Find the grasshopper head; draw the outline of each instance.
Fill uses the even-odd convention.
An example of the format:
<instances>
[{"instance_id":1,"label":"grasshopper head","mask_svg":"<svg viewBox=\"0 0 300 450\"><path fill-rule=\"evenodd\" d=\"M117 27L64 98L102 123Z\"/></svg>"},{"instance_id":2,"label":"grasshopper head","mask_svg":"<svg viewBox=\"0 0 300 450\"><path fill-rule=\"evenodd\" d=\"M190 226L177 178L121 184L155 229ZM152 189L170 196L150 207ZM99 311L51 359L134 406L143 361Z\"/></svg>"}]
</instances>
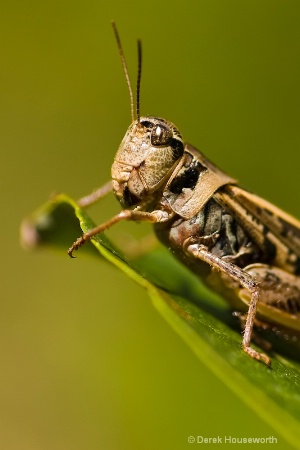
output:
<instances>
[{"instance_id":1,"label":"grasshopper head","mask_svg":"<svg viewBox=\"0 0 300 450\"><path fill-rule=\"evenodd\" d=\"M176 165L183 154L184 148L182 138L177 128L170 122L164 119L148 116L134 121L128 129L122 141L114 160L112 168L113 189L118 199L125 208L138 205L143 200L147 200L147 196L153 193L163 186L167 181Z\"/></svg>"},{"instance_id":2,"label":"grasshopper head","mask_svg":"<svg viewBox=\"0 0 300 450\"><path fill-rule=\"evenodd\" d=\"M150 205L155 199L154 193L163 188L182 155L184 151L184 147L181 135L175 126L170 121L150 116L140 117L140 87L142 63L142 52L141 41L138 39L138 68L136 98L136 105L134 105L134 96L118 31L114 22L113 27L130 97L132 123L129 127L120 145L112 166L113 191L124 208ZM134 106L136 106L136 121L135 117Z\"/></svg>"}]
</instances>

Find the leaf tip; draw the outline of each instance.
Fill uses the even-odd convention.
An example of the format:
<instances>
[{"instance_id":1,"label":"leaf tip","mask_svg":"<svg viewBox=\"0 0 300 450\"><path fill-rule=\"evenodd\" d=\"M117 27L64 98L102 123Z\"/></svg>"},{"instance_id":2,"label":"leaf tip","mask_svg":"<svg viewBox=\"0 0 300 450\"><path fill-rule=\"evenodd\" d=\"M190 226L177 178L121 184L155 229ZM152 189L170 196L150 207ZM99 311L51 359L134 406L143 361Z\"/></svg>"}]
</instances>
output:
<instances>
[{"instance_id":1,"label":"leaf tip","mask_svg":"<svg viewBox=\"0 0 300 450\"><path fill-rule=\"evenodd\" d=\"M26 218L21 222L20 229L20 243L22 247L26 250L31 250L37 247L40 241L40 237L38 232L34 224L30 219Z\"/></svg>"}]
</instances>

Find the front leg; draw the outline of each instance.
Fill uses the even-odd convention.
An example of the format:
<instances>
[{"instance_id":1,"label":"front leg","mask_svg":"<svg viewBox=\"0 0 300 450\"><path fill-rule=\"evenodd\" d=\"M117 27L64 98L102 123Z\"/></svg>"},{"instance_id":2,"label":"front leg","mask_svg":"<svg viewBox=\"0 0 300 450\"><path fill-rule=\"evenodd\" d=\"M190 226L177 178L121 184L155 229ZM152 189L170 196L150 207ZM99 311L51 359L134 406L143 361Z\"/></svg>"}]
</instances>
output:
<instances>
[{"instance_id":1,"label":"front leg","mask_svg":"<svg viewBox=\"0 0 300 450\"><path fill-rule=\"evenodd\" d=\"M231 279L236 281L249 292L251 297L245 326L242 344L244 351L253 358L263 362L268 365L270 365L270 358L266 355L255 350L250 345L252 333L257 307L260 296L260 291L259 284L254 277L237 266L220 258L208 251L206 247L200 244L195 243L191 243L191 238L189 238L185 245L185 250L188 255L201 260L207 263L212 267L230 277Z\"/></svg>"},{"instance_id":2,"label":"front leg","mask_svg":"<svg viewBox=\"0 0 300 450\"><path fill-rule=\"evenodd\" d=\"M112 192L113 188L112 181L109 181L104 185L99 188L95 191L88 195L79 199L77 202L80 207L83 208L87 207L95 203L109 193Z\"/></svg>"},{"instance_id":3,"label":"front leg","mask_svg":"<svg viewBox=\"0 0 300 450\"><path fill-rule=\"evenodd\" d=\"M157 210L152 211L151 213L137 210L124 210L106 222L92 229L85 233L75 241L69 249L68 253L71 258L74 258L73 252L77 250L94 236L97 234L101 233L115 224L122 220L133 221L143 221L151 223L165 222L170 218L169 214L165 211Z\"/></svg>"}]
</instances>

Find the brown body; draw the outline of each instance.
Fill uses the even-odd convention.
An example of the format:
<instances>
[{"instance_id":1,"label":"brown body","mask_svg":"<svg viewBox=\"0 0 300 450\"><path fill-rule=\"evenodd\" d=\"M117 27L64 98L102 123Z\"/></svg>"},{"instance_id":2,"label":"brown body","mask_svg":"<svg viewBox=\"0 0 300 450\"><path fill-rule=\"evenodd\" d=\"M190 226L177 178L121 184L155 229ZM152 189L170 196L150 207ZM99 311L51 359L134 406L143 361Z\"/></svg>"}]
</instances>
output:
<instances>
[{"instance_id":1,"label":"brown body","mask_svg":"<svg viewBox=\"0 0 300 450\"><path fill-rule=\"evenodd\" d=\"M134 117L133 94L118 32L113 22L114 31L131 98L132 121L119 147L112 166L112 182L92 194L80 200L80 206L87 206L113 190L124 210L103 224L94 228L77 239L68 251L70 255L92 237L122 220L145 221L155 224L155 230L158 237L181 261L202 278L204 282L227 298L237 311L248 311L242 319L244 328L242 344L244 351L253 358L268 364L271 360L268 356L255 350L250 344L253 328L258 322L287 330L293 335L300 332L300 222L266 201L240 188L235 180L220 170L195 148L188 144L184 145L180 132L170 121L152 116L140 117L139 108L139 97L141 66L141 44L138 40L139 67L137 81L136 121Z\"/></svg>"},{"instance_id":2,"label":"brown body","mask_svg":"<svg viewBox=\"0 0 300 450\"><path fill-rule=\"evenodd\" d=\"M170 249L176 257L203 279L209 287L221 293L238 310L246 310L245 302L249 304L249 293L227 274L219 271L189 254L186 250L187 241L202 245L214 256L231 263L250 273L260 283L261 295L257 313L258 318L271 324L283 325L283 321L290 328L292 333L300 328L300 278L298 277L300 270L299 245L300 233L295 219L254 195L230 182L215 191L201 208L190 218L183 218L179 212L168 222L154 225L159 240ZM172 200L178 203L180 196L188 198L196 186L185 188L184 183L188 184L188 175L183 181L177 178L183 179L183 172L188 173L190 167L200 163L198 183L199 185L204 164L211 170L215 170L213 165L201 154L190 145L186 145L185 150L188 162L181 172L165 190L156 209L172 209Z\"/></svg>"},{"instance_id":3,"label":"brown body","mask_svg":"<svg viewBox=\"0 0 300 450\"><path fill-rule=\"evenodd\" d=\"M266 201L237 186L236 181L220 170L195 148L188 144L184 145L180 133L174 125L166 120L148 116L133 122L124 137L112 165L112 189L125 210L107 222L95 228L78 239L69 250L70 257L87 240L121 220L146 221L153 223L158 237L184 264L201 277L206 284L223 295L237 311L248 312L242 318L244 326L243 349L252 357L269 364L269 357L253 349L250 344L253 328L257 323L287 331L293 335L300 333L300 222ZM97 198L107 193L109 189L105 187L96 194ZM92 196L80 203L85 206L96 199Z\"/></svg>"}]
</instances>

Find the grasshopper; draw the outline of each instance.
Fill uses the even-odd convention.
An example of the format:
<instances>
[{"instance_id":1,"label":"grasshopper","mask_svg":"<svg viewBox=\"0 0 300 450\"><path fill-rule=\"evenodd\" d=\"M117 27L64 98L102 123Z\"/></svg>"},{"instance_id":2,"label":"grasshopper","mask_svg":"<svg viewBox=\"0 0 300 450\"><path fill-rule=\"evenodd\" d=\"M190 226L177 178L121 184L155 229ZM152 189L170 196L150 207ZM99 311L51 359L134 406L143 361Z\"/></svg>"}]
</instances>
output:
<instances>
[{"instance_id":1,"label":"grasshopper","mask_svg":"<svg viewBox=\"0 0 300 450\"><path fill-rule=\"evenodd\" d=\"M192 145L184 142L180 133L173 123L158 117L140 115L141 44L138 40L138 72L135 118L133 94L125 59L118 32L113 22L117 43L130 94L132 122L127 131L116 154L112 167L112 181L78 202L82 207L88 206L112 190L124 209L106 222L90 230L75 241L68 251L70 256L88 240L122 220L151 222L158 239L172 251L175 256L201 278L212 289L221 293L238 313L244 328L242 343L243 350L251 357L268 365L271 360L267 355L256 350L250 345L254 326L280 330L292 336L300 333L300 222L272 204L239 186L235 180L219 169Z\"/></svg>"}]
</instances>

